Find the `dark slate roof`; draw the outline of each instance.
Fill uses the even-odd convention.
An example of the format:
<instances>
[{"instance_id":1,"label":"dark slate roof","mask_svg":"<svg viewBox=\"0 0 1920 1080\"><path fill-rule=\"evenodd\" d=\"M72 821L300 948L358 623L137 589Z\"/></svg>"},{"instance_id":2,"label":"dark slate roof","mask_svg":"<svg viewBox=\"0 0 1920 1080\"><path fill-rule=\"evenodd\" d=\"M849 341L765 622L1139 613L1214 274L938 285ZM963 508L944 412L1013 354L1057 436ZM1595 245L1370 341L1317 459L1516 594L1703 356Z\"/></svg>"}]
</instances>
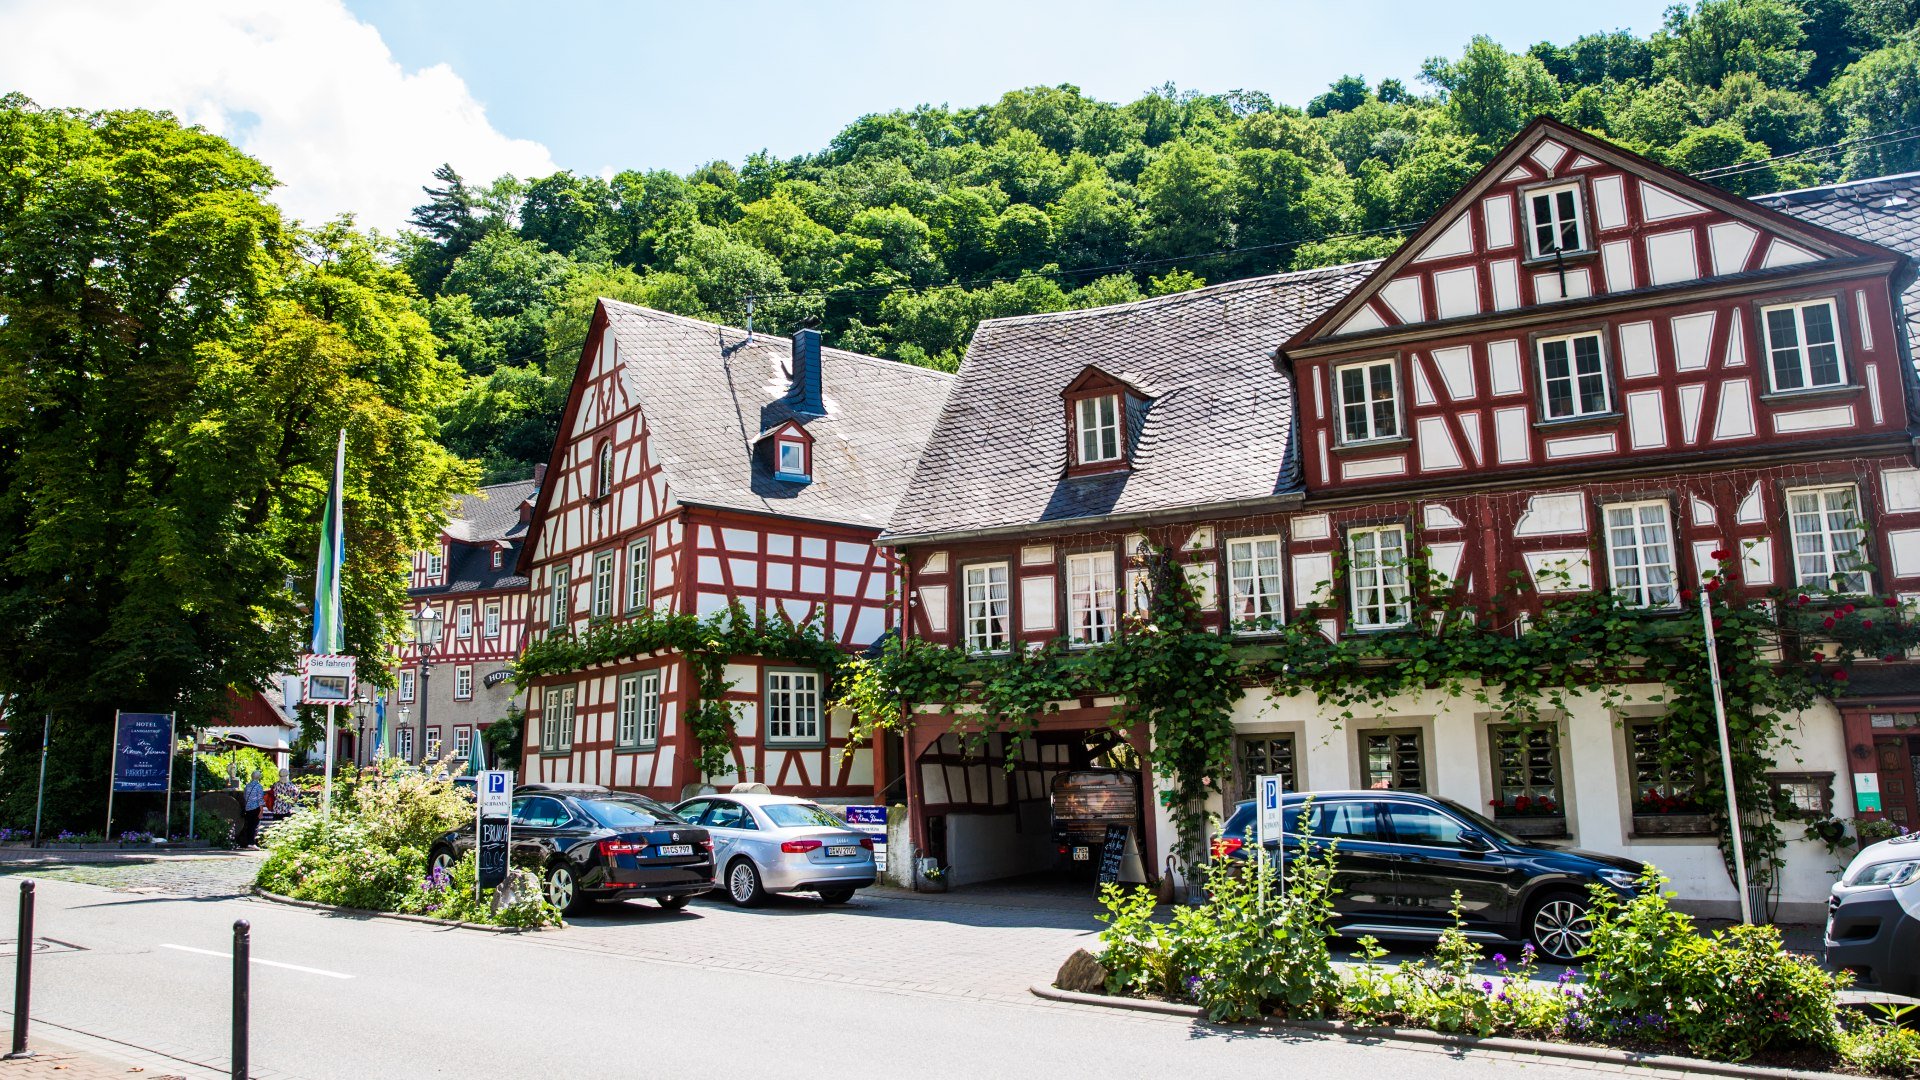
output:
<instances>
[{"instance_id":1,"label":"dark slate roof","mask_svg":"<svg viewBox=\"0 0 1920 1080\"><path fill-rule=\"evenodd\" d=\"M445 585L408 590L410 596L417 597L526 588L530 579L515 572L516 555L525 538L527 524L521 520L520 505L537 493L537 482L532 479L482 487L477 493L461 496L444 530L449 539ZM490 556L495 541L506 541L500 568L494 570Z\"/></svg>"},{"instance_id":2,"label":"dark slate roof","mask_svg":"<svg viewBox=\"0 0 1920 1080\"><path fill-rule=\"evenodd\" d=\"M680 502L881 529L913 475L914 466L954 383L951 375L918 366L822 347L825 416L796 414L788 404L790 341L785 336L756 333L749 342L744 331L602 298L630 394L636 398L647 421L651 451ZM757 436L791 418L812 436L812 481L801 483L775 479L770 455L753 449Z\"/></svg>"},{"instance_id":3,"label":"dark slate roof","mask_svg":"<svg viewBox=\"0 0 1920 1080\"><path fill-rule=\"evenodd\" d=\"M530 479L483 487L475 494L462 496L445 529L452 539L471 543L481 543L498 539L519 540L527 529L519 513L519 506L537 492L537 482Z\"/></svg>"},{"instance_id":4,"label":"dark slate roof","mask_svg":"<svg viewBox=\"0 0 1920 1080\"><path fill-rule=\"evenodd\" d=\"M1920 171L1756 197L1756 202L1815 224L1863 239L1920 261ZM1916 360L1920 360L1920 276L1916 276L1902 293L1909 340Z\"/></svg>"},{"instance_id":5,"label":"dark slate roof","mask_svg":"<svg viewBox=\"0 0 1920 1080\"><path fill-rule=\"evenodd\" d=\"M1293 402L1289 380L1274 370L1273 350L1360 282L1376 263L1370 262L1249 279L1149 300L1095 309L990 320L980 323L913 481L888 527L888 537L902 539L981 529L1011 529L1093 518L1144 514L1298 493L1301 487L1291 432ZM1063 389L1090 364L1153 395L1136 435L1130 471L1070 478Z\"/></svg>"}]
</instances>

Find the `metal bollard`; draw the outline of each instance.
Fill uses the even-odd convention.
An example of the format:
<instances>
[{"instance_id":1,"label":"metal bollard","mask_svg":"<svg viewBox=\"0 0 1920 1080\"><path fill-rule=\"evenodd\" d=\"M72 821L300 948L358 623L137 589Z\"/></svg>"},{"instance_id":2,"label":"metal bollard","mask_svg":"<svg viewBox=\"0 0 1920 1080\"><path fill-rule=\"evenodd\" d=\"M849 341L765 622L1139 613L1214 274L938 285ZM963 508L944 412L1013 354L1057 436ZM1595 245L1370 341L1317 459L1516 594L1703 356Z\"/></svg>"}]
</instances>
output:
<instances>
[{"instance_id":1,"label":"metal bollard","mask_svg":"<svg viewBox=\"0 0 1920 1080\"><path fill-rule=\"evenodd\" d=\"M231 1074L233 1080L248 1080L249 1054L248 1032L250 1001L250 925L246 919L234 921L232 954L233 966Z\"/></svg>"},{"instance_id":2,"label":"metal bollard","mask_svg":"<svg viewBox=\"0 0 1920 1080\"><path fill-rule=\"evenodd\" d=\"M33 1056L27 1037L30 1009L31 966L34 944L34 922L35 882L29 880L21 882L18 934L16 944L16 968L13 1033L11 1050L4 1059L21 1059Z\"/></svg>"}]
</instances>

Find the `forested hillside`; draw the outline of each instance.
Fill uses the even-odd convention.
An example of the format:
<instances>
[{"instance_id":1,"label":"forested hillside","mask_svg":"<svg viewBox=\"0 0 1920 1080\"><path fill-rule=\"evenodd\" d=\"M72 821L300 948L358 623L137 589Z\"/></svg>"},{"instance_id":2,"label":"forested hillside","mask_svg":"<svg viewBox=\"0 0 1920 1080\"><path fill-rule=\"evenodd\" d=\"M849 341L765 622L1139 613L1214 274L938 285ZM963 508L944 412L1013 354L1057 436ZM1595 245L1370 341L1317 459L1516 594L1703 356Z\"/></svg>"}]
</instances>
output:
<instances>
[{"instance_id":1,"label":"forested hillside","mask_svg":"<svg viewBox=\"0 0 1920 1080\"><path fill-rule=\"evenodd\" d=\"M981 318L1110 303L1252 274L1373 257L1391 249L1534 115L1548 113L1744 195L1920 167L1920 0L1714 0L1670 11L1664 28L1645 38L1609 31L1515 53L1477 36L1455 57L1428 60L1416 85L1346 76L1301 106L1250 89L1207 94L1165 86L1124 105L1092 100L1070 86L1019 89L982 108L926 107L858 118L820 152L786 161L759 154L694 170L471 181L440 169L408 241L407 266L429 303L432 326L469 381L442 419L449 448L483 461L489 481L523 476L546 455L596 295L730 323L783 331L804 315L818 316L834 345L951 369Z\"/></svg>"}]
</instances>

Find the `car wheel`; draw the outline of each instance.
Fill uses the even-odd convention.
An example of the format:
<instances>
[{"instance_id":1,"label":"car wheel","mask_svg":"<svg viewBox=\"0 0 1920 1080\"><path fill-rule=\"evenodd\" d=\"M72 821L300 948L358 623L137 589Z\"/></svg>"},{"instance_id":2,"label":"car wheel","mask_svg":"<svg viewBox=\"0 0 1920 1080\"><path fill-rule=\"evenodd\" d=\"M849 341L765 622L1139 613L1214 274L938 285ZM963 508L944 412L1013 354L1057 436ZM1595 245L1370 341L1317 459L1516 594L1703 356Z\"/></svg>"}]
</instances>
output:
<instances>
[{"instance_id":1,"label":"car wheel","mask_svg":"<svg viewBox=\"0 0 1920 1080\"><path fill-rule=\"evenodd\" d=\"M678 911L687 907L691 899L690 895L672 895L658 897L657 902L661 908L670 911Z\"/></svg>"},{"instance_id":2,"label":"car wheel","mask_svg":"<svg viewBox=\"0 0 1920 1080\"><path fill-rule=\"evenodd\" d=\"M1591 931L1589 904L1586 900L1572 894L1562 893L1547 896L1533 906L1527 925L1529 938L1543 957L1557 963L1570 963L1577 960L1586 947Z\"/></svg>"},{"instance_id":3,"label":"car wheel","mask_svg":"<svg viewBox=\"0 0 1920 1080\"><path fill-rule=\"evenodd\" d=\"M429 859L429 875L440 874L450 877L456 860L453 851L446 847L436 847L432 852Z\"/></svg>"},{"instance_id":4,"label":"car wheel","mask_svg":"<svg viewBox=\"0 0 1920 1080\"><path fill-rule=\"evenodd\" d=\"M844 904L851 900L855 893L856 889L842 889L820 890L819 897L825 903L831 905Z\"/></svg>"},{"instance_id":5,"label":"car wheel","mask_svg":"<svg viewBox=\"0 0 1920 1080\"><path fill-rule=\"evenodd\" d=\"M577 910L580 902L580 893L576 877L572 869L565 862L556 862L549 867L544 876L544 891L547 901L564 914L569 914Z\"/></svg>"},{"instance_id":6,"label":"car wheel","mask_svg":"<svg viewBox=\"0 0 1920 1080\"><path fill-rule=\"evenodd\" d=\"M766 893L756 868L750 860L743 858L737 860L729 867L726 882L729 896L736 904L746 907L757 906L765 901Z\"/></svg>"}]
</instances>

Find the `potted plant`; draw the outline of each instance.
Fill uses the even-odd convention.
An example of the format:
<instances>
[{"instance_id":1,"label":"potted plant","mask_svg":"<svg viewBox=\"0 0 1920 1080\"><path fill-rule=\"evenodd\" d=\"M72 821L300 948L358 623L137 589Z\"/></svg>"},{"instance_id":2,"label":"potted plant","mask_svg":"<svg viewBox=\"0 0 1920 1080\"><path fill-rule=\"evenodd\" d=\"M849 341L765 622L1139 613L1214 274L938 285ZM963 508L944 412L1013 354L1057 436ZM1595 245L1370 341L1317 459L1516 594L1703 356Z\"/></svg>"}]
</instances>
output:
<instances>
[{"instance_id":1,"label":"potted plant","mask_svg":"<svg viewBox=\"0 0 1920 1080\"><path fill-rule=\"evenodd\" d=\"M1564 809L1551 797L1522 795L1509 798L1496 798L1490 801L1494 817L1502 827L1519 837L1563 837L1568 836Z\"/></svg>"},{"instance_id":2,"label":"potted plant","mask_svg":"<svg viewBox=\"0 0 1920 1080\"><path fill-rule=\"evenodd\" d=\"M948 891L947 869L943 867L934 858L921 858L916 862L914 887L915 891L931 893L943 893Z\"/></svg>"},{"instance_id":3,"label":"potted plant","mask_svg":"<svg viewBox=\"0 0 1920 1080\"><path fill-rule=\"evenodd\" d=\"M1714 831L1712 820L1705 807L1696 800L1690 790L1671 794L1650 787L1637 798L1633 813L1633 829L1636 836L1709 835Z\"/></svg>"}]
</instances>

